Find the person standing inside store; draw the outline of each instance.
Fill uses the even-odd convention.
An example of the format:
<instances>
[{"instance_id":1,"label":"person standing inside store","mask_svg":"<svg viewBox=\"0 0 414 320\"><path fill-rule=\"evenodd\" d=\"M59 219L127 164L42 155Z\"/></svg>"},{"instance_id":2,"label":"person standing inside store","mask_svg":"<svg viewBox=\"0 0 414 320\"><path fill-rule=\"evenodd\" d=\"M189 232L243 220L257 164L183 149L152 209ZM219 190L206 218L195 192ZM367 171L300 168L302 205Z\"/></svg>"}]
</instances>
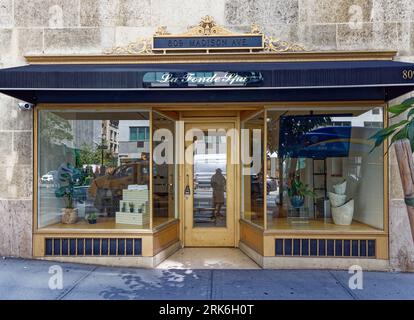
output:
<instances>
[{"instance_id":1,"label":"person standing inside store","mask_svg":"<svg viewBox=\"0 0 414 320\"><path fill-rule=\"evenodd\" d=\"M225 216L221 214L221 209L224 203L224 195L226 183L226 180L220 168L216 168L216 172L211 178L211 186L213 190L213 197L214 211L213 209L214 218L221 216L221 217Z\"/></svg>"}]
</instances>

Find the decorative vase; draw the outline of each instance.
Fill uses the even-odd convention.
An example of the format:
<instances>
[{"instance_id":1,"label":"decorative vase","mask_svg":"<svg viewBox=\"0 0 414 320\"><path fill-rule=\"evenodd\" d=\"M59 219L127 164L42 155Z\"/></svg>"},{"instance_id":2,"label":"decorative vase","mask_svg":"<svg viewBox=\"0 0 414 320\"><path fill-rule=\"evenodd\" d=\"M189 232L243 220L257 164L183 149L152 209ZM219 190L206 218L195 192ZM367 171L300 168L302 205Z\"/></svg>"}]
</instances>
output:
<instances>
[{"instance_id":1,"label":"decorative vase","mask_svg":"<svg viewBox=\"0 0 414 320\"><path fill-rule=\"evenodd\" d=\"M332 207L339 207L346 203L346 195L338 194L330 192L328 192L328 197L330 201Z\"/></svg>"},{"instance_id":2,"label":"decorative vase","mask_svg":"<svg viewBox=\"0 0 414 320\"><path fill-rule=\"evenodd\" d=\"M78 218L84 218L86 213L86 203L85 201L82 203L78 203L77 208L78 212L77 210Z\"/></svg>"},{"instance_id":3,"label":"decorative vase","mask_svg":"<svg viewBox=\"0 0 414 320\"><path fill-rule=\"evenodd\" d=\"M293 207L297 209L303 206L304 204L304 198L303 196L295 195L293 196L292 196L290 200Z\"/></svg>"},{"instance_id":4,"label":"decorative vase","mask_svg":"<svg viewBox=\"0 0 414 320\"><path fill-rule=\"evenodd\" d=\"M91 224L96 224L97 223L97 219L88 219L88 223Z\"/></svg>"},{"instance_id":5,"label":"decorative vase","mask_svg":"<svg viewBox=\"0 0 414 320\"><path fill-rule=\"evenodd\" d=\"M61 211L62 211L62 215L61 222L64 224L73 224L77 222L78 215L77 210L76 208L62 208Z\"/></svg>"},{"instance_id":6,"label":"decorative vase","mask_svg":"<svg viewBox=\"0 0 414 320\"><path fill-rule=\"evenodd\" d=\"M345 195L346 191L347 180L346 182L346 180L341 183L334 185L333 186L334 192L339 195Z\"/></svg>"},{"instance_id":7,"label":"decorative vase","mask_svg":"<svg viewBox=\"0 0 414 320\"><path fill-rule=\"evenodd\" d=\"M353 199L338 207L333 207L331 208L333 220L335 224L340 225L350 225L352 222L354 210L354 201Z\"/></svg>"}]
</instances>

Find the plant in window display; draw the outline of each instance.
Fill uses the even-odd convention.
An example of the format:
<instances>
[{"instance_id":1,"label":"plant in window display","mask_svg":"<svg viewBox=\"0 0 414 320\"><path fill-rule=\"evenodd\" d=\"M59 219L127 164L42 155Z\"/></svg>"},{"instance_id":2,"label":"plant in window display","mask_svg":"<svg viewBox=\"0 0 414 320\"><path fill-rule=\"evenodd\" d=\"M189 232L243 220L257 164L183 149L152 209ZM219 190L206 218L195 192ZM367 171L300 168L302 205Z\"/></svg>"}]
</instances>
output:
<instances>
[{"instance_id":1,"label":"plant in window display","mask_svg":"<svg viewBox=\"0 0 414 320\"><path fill-rule=\"evenodd\" d=\"M135 203L131 202L129 204L129 209L132 214L134 211L134 204Z\"/></svg>"},{"instance_id":2,"label":"plant in window display","mask_svg":"<svg viewBox=\"0 0 414 320\"><path fill-rule=\"evenodd\" d=\"M315 193L311 190L307 184L305 184L297 178L296 178L292 180L291 184L288 188L288 193L291 203L294 208L299 208L303 206L304 205L304 201L306 196L313 197L315 197Z\"/></svg>"},{"instance_id":3,"label":"plant in window display","mask_svg":"<svg viewBox=\"0 0 414 320\"><path fill-rule=\"evenodd\" d=\"M78 192L75 188L82 179L82 175L80 171L74 167L71 163L71 154L69 151L66 155L66 160L59 166L58 171L58 186L55 192L55 197L64 199L65 206L62 210L62 223L69 224L77 222L77 209L74 205L74 200Z\"/></svg>"},{"instance_id":4,"label":"plant in window display","mask_svg":"<svg viewBox=\"0 0 414 320\"><path fill-rule=\"evenodd\" d=\"M97 222L97 217L96 213L92 212L94 213L90 213L87 217L88 223L91 224L96 224Z\"/></svg>"}]
</instances>

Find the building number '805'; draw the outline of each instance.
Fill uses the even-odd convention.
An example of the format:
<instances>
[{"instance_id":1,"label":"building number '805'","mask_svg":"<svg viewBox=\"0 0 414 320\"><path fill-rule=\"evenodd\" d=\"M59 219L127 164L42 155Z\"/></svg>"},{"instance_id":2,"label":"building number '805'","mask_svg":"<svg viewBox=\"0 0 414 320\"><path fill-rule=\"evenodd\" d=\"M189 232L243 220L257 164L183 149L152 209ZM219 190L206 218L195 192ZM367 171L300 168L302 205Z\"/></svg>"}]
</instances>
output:
<instances>
[{"instance_id":1,"label":"building number '805'","mask_svg":"<svg viewBox=\"0 0 414 320\"><path fill-rule=\"evenodd\" d=\"M414 70L408 70L406 69L402 71L402 75L403 79L408 80L410 80L414 78Z\"/></svg>"}]
</instances>

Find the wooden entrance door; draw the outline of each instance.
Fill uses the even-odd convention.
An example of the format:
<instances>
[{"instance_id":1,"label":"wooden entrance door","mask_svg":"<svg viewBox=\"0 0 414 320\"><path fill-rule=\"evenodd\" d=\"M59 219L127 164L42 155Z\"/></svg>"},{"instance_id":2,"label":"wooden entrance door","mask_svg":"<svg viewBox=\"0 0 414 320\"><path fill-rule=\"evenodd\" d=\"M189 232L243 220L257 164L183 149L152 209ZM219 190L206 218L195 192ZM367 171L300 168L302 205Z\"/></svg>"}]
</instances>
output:
<instances>
[{"instance_id":1,"label":"wooden entrance door","mask_svg":"<svg viewBox=\"0 0 414 320\"><path fill-rule=\"evenodd\" d=\"M234 144L231 132L235 127L233 123L185 123L185 134L184 195L184 246L193 246L235 247L235 166Z\"/></svg>"}]
</instances>

